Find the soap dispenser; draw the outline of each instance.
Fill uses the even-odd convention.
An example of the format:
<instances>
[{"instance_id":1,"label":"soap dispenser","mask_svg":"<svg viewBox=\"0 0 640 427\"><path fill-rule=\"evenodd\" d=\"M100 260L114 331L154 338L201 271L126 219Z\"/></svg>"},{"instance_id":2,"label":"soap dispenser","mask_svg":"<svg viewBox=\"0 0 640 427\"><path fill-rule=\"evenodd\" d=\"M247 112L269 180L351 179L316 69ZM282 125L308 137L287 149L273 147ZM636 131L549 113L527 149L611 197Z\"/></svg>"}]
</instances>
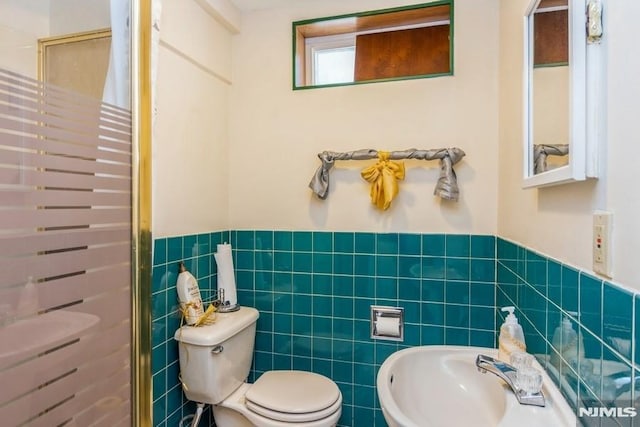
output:
<instances>
[{"instance_id":1,"label":"soap dispenser","mask_svg":"<svg viewBox=\"0 0 640 427\"><path fill-rule=\"evenodd\" d=\"M510 359L511 353L515 351L526 351L526 348L524 334L521 326L518 322L517 318L514 314L515 307L510 306L500 309L504 312L509 312L500 328L498 352L498 357L501 361L509 363Z\"/></svg>"},{"instance_id":2,"label":"soap dispenser","mask_svg":"<svg viewBox=\"0 0 640 427\"><path fill-rule=\"evenodd\" d=\"M561 355L567 363L577 368L579 360L584 359L584 350L583 341L579 333L575 330L569 316L564 316L561 322L555 330L552 339L552 345L556 351L551 353L551 362L557 369L560 365L560 360L558 360L558 355ZM568 314L577 315L577 313L570 312Z\"/></svg>"}]
</instances>

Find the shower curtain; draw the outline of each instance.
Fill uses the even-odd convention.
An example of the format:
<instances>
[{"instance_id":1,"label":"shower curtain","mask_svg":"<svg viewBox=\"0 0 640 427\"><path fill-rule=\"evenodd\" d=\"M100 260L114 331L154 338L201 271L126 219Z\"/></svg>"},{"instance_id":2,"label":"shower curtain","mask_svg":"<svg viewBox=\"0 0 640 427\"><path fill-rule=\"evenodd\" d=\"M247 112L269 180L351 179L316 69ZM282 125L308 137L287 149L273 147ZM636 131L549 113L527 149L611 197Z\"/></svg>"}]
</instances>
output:
<instances>
[{"instance_id":1,"label":"shower curtain","mask_svg":"<svg viewBox=\"0 0 640 427\"><path fill-rule=\"evenodd\" d=\"M110 0L111 26L112 38L110 58L103 95L103 102L111 104L126 109L130 109L130 41L130 0Z\"/></svg>"},{"instance_id":2,"label":"shower curtain","mask_svg":"<svg viewBox=\"0 0 640 427\"><path fill-rule=\"evenodd\" d=\"M131 8L129 0L111 0L110 5L112 40L110 58L103 95L103 101L126 109L130 107L130 50L130 12ZM154 121L156 114L154 90L157 76L158 51L160 36L160 20L162 4L161 0L152 0L151 74L153 114Z\"/></svg>"}]
</instances>

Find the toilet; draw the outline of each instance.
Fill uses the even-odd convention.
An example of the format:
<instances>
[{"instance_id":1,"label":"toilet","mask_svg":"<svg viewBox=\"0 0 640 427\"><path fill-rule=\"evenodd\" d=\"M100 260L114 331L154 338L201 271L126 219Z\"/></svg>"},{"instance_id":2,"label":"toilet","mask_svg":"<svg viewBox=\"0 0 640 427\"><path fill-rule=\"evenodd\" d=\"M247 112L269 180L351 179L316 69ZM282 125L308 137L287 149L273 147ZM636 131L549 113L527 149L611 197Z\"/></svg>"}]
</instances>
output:
<instances>
[{"instance_id":1,"label":"toilet","mask_svg":"<svg viewBox=\"0 0 640 427\"><path fill-rule=\"evenodd\" d=\"M174 337L179 343L180 370L184 393L189 400L211 404L217 427L335 427L341 415L342 396L338 387L332 380L316 373L292 370L273 371L265 372L252 385L246 382L252 362L257 320L260 314L255 308L241 307L238 311L219 314L214 324L196 327L184 326L177 330Z\"/></svg>"}]
</instances>

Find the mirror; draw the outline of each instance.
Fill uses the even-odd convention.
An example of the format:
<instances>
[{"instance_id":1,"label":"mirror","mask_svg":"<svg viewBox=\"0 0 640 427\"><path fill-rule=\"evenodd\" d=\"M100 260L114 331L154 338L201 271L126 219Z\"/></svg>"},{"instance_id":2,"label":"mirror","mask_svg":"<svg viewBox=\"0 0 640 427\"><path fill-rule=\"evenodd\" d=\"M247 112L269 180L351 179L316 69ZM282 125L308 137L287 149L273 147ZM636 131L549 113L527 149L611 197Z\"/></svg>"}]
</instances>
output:
<instances>
[{"instance_id":1,"label":"mirror","mask_svg":"<svg viewBox=\"0 0 640 427\"><path fill-rule=\"evenodd\" d=\"M595 167L595 146L598 135L588 133L586 117L591 106L587 104L587 90L595 93L587 75L587 68L592 72L591 66L597 55L593 54L588 68L587 55L588 49L584 0L532 0L525 16L525 51L524 160L524 188L552 185L577 181L596 176ZM597 97L589 96L589 102L597 102Z\"/></svg>"},{"instance_id":2,"label":"mirror","mask_svg":"<svg viewBox=\"0 0 640 427\"><path fill-rule=\"evenodd\" d=\"M302 89L339 86L376 82L453 75L453 7L452 0L438 0L430 3L293 22L293 90Z\"/></svg>"}]
</instances>

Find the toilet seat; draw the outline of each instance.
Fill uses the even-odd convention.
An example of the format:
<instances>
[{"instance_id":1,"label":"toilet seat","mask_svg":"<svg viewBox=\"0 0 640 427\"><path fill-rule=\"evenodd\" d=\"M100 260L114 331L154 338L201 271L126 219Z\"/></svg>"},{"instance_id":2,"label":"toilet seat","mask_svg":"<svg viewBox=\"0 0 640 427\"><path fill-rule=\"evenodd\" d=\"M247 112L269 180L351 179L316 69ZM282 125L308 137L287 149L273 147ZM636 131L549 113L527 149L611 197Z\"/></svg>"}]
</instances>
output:
<instances>
[{"instance_id":1,"label":"toilet seat","mask_svg":"<svg viewBox=\"0 0 640 427\"><path fill-rule=\"evenodd\" d=\"M245 396L247 409L259 415L278 421L297 423L317 421L330 416L341 408L342 400L340 391L335 383L324 376L310 372L298 371L270 371L265 373L250 387Z\"/></svg>"}]
</instances>

